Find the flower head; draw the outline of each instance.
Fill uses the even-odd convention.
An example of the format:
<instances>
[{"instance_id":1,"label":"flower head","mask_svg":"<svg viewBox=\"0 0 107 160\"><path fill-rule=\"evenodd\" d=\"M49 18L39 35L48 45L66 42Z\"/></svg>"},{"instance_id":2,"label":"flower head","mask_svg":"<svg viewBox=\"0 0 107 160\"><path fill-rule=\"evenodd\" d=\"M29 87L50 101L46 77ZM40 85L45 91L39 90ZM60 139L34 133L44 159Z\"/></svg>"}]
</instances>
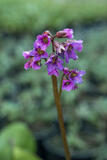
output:
<instances>
[{"instance_id":1,"label":"flower head","mask_svg":"<svg viewBox=\"0 0 107 160\"><path fill-rule=\"evenodd\" d=\"M68 28L60 31L59 31L54 35L51 34L50 31L46 30L42 35L38 35L37 38L34 43L33 50L29 51L24 51L23 54L24 58L29 60L25 63L24 67L26 70L30 68L32 68L35 70L39 70L41 67L41 65L46 65L47 67L48 75L60 76L60 73L62 70L63 74L62 85L62 89L65 90L69 91L78 88L78 86L77 85L83 81L82 78L82 77L85 73L85 71L84 70L80 70L80 71L76 69L69 70L66 66L62 66L69 62L70 59L77 60L78 58L76 52L81 52L83 47L82 45L83 41L81 40L73 40L73 30ZM52 54L48 54L46 51L47 47L51 44L52 44ZM68 40L62 42L58 42L55 38L67 38ZM45 60L45 61L43 64L42 61Z\"/></svg>"}]
</instances>

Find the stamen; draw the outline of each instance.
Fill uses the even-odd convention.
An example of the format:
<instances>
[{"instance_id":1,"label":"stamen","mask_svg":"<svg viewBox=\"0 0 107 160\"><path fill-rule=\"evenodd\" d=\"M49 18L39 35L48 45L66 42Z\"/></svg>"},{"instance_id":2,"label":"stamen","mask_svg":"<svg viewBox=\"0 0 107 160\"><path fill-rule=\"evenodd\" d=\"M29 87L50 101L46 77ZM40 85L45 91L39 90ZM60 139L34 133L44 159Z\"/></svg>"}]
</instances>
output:
<instances>
[{"instance_id":1,"label":"stamen","mask_svg":"<svg viewBox=\"0 0 107 160\"><path fill-rule=\"evenodd\" d=\"M48 39L49 38L45 37L44 36L43 41L46 45L48 43Z\"/></svg>"}]
</instances>

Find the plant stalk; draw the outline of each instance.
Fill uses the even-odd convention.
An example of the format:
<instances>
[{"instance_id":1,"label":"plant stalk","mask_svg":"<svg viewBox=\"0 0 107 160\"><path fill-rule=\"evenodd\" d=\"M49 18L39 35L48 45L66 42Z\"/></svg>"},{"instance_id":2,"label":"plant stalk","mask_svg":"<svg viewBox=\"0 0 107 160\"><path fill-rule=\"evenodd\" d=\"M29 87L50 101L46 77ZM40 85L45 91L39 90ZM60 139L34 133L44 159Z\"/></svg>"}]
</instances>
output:
<instances>
[{"instance_id":1,"label":"plant stalk","mask_svg":"<svg viewBox=\"0 0 107 160\"><path fill-rule=\"evenodd\" d=\"M60 101L60 97L58 93L57 81L57 77L53 75L52 76L53 91L55 100L57 110L59 123L61 132L61 134L63 142L65 152L66 160L70 160L70 154L67 142L65 129L64 125L64 121L63 117L61 104Z\"/></svg>"},{"instance_id":2,"label":"plant stalk","mask_svg":"<svg viewBox=\"0 0 107 160\"><path fill-rule=\"evenodd\" d=\"M63 74L61 79L59 92L59 99L61 96L62 90L62 86L64 74Z\"/></svg>"}]
</instances>

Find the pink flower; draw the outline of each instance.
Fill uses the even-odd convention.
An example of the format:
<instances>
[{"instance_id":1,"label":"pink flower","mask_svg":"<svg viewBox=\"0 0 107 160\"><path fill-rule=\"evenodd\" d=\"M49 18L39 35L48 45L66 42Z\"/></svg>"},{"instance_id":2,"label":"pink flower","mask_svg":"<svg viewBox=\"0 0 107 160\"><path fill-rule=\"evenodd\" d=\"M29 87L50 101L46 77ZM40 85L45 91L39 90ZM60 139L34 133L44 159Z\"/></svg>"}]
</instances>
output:
<instances>
[{"instance_id":1,"label":"pink flower","mask_svg":"<svg viewBox=\"0 0 107 160\"><path fill-rule=\"evenodd\" d=\"M37 61L36 58L34 58L32 64L32 68L35 70L39 70L41 67L41 60Z\"/></svg>"},{"instance_id":2,"label":"pink flower","mask_svg":"<svg viewBox=\"0 0 107 160\"><path fill-rule=\"evenodd\" d=\"M32 51L32 55L35 57L36 57L37 60L40 60L42 58L48 58L48 54L45 50L45 48L41 46L37 43L36 42L35 47Z\"/></svg>"},{"instance_id":3,"label":"pink flower","mask_svg":"<svg viewBox=\"0 0 107 160\"><path fill-rule=\"evenodd\" d=\"M66 38L70 39L73 38L73 30L71 29L67 29L69 28L65 29L56 33L56 37L59 38Z\"/></svg>"},{"instance_id":4,"label":"pink flower","mask_svg":"<svg viewBox=\"0 0 107 160\"><path fill-rule=\"evenodd\" d=\"M73 81L69 80L63 80L62 89L63 90L69 91L74 90L77 88L77 87Z\"/></svg>"},{"instance_id":5,"label":"pink flower","mask_svg":"<svg viewBox=\"0 0 107 160\"><path fill-rule=\"evenodd\" d=\"M31 51L25 51L24 50L23 55L25 59L29 59L32 55L31 56Z\"/></svg>"},{"instance_id":6,"label":"pink flower","mask_svg":"<svg viewBox=\"0 0 107 160\"><path fill-rule=\"evenodd\" d=\"M83 79L82 81L82 77L86 72L83 70L78 71L77 69L73 69L75 70L71 70L69 73L69 79L74 81L76 83L82 83Z\"/></svg>"},{"instance_id":7,"label":"pink flower","mask_svg":"<svg viewBox=\"0 0 107 160\"><path fill-rule=\"evenodd\" d=\"M55 75L57 78L59 75L59 73L57 69L52 70L54 71L48 72L48 75L52 76L50 75Z\"/></svg>"},{"instance_id":8,"label":"pink flower","mask_svg":"<svg viewBox=\"0 0 107 160\"><path fill-rule=\"evenodd\" d=\"M78 58L77 53L76 55L76 51L81 52L83 47L82 45L83 41L81 40L76 40L72 41L66 44L65 50L64 55L65 53L65 57L66 63L69 63L69 59L77 60Z\"/></svg>"},{"instance_id":9,"label":"pink flower","mask_svg":"<svg viewBox=\"0 0 107 160\"><path fill-rule=\"evenodd\" d=\"M26 62L24 66L25 70L29 70L27 69L32 68L32 64L33 58L32 58L27 62Z\"/></svg>"},{"instance_id":10,"label":"pink flower","mask_svg":"<svg viewBox=\"0 0 107 160\"><path fill-rule=\"evenodd\" d=\"M58 70L63 70L63 64L62 66L63 62L60 58L59 59L57 55L51 55L49 59L48 59L46 63L47 67L48 74L51 75L56 75L56 72L58 73ZM58 75L60 74L57 74Z\"/></svg>"},{"instance_id":11,"label":"pink flower","mask_svg":"<svg viewBox=\"0 0 107 160\"><path fill-rule=\"evenodd\" d=\"M47 48L50 44L51 41L49 36L46 34L41 34L43 35L39 35L38 34L37 39L34 44L34 47L37 47L35 46L38 42L39 45L45 48Z\"/></svg>"}]
</instances>

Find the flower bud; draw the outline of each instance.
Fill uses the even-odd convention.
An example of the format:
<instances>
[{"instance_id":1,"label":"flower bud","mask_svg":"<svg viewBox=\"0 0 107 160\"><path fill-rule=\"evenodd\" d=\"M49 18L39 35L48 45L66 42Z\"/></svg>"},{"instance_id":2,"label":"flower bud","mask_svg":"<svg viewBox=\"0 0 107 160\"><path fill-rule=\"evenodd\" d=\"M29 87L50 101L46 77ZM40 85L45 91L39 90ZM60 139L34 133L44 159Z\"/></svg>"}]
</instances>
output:
<instances>
[{"instance_id":1,"label":"flower bud","mask_svg":"<svg viewBox=\"0 0 107 160\"><path fill-rule=\"evenodd\" d=\"M73 38L73 30L71 29L64 29L64 30L57 32L56 35L57 38L69 38L69 39Z\"/></svg>"}]
</instances>

